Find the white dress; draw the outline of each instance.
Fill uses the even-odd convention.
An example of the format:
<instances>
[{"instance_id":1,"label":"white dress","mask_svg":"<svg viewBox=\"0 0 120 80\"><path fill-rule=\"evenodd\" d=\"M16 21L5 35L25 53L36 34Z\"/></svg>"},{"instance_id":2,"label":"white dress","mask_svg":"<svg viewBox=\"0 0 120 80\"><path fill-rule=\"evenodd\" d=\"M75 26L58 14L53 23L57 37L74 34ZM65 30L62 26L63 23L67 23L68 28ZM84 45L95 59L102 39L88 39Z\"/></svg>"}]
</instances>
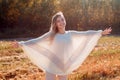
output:
<instances>
[{"instance_id":1,"label":"white dress","mask_svg":"<svg viewBox=\"0 0 120 80\"><path fill-rule=\"evenodd\" d=\"M67 32L66 30L64 34L57 33L54 38L53 42L50 46L49 42L50 42L48 38L49 34L49 32L46 33L39 37L25 41L22 41L18 42L22 47L23 50L30 60L41 69L48 72L59 75L66 75L72 73L72 71L78 68L83 62L91 52L97 43L99 39L102 35L102 33L101 35L102 30L94 30L82 31L68 30Z\"/></svg>"}]
</instances>

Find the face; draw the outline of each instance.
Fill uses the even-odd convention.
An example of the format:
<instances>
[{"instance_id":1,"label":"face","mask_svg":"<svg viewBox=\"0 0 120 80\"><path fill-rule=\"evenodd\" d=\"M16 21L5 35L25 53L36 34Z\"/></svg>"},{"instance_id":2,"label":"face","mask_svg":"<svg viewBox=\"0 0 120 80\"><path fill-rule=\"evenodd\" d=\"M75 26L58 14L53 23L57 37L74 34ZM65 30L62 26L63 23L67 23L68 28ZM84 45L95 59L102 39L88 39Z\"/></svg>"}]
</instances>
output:
<instances>
[{"instance_id":1,"label":"face","mask_svg":"<svg viewBox=\"0 0 120 80\"><path fill-rule=\"evenodd\" d=\"M66 23L65 18L61 16L59 16L56 20L56 25L58 28L59 29L65 29Z\"/></svg>"}]
</instances>

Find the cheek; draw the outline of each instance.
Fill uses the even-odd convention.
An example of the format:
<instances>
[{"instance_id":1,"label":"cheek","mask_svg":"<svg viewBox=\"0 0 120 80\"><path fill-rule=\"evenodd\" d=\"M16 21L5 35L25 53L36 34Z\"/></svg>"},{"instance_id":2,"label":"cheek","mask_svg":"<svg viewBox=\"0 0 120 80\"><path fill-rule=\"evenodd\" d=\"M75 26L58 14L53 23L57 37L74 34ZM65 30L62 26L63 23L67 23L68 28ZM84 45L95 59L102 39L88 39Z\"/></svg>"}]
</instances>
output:
<instances>
[{"instance_id":1,"label":"cheek","mask_svg":"<svg viewBox=\"0 0 120 80\"><path fill-rule=\"evenodd\" d=\"M60 24L61 23L56 23L56 27L57 25L59 28Z\"/></svg>"}]
</instances>

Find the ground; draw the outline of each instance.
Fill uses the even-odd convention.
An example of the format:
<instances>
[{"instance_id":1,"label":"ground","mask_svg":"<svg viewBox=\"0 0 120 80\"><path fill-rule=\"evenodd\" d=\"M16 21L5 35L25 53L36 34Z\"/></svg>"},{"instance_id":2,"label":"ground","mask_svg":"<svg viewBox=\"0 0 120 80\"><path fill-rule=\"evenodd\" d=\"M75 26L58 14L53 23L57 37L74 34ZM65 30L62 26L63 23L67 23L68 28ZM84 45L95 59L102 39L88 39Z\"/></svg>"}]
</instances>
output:
<instances>
[{"instance_id":1,"label":"ground","mask_svg":"<svg viewBox=\"0 0 120 80\"><path fill-rule=\"evenodd\" d=\"M118 36L105 36L101 38L98 43L94 49L83 63L78 69L74 70L72 74L68 75L69 80L120 80L120 37ZM27 57L23 51L20 47L18 48L12 46L11 43L13 41L9 41L1 40L0 43L0 80L45 80L45 73L40 69L36 66L31 63L31 62Z\"/></svg>"}]
</instances>

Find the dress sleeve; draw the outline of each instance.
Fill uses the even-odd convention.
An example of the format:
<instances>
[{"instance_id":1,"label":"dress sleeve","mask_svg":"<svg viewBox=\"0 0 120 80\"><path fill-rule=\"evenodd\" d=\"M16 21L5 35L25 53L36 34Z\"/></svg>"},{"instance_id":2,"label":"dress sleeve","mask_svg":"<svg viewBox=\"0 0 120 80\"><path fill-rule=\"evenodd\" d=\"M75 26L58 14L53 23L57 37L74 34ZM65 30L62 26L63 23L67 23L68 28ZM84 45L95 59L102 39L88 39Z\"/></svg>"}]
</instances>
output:
<instances>
[{"instance_id":1,"label":"dress sleeve","mask_svg":"<svg viewBox=\"0 0 120 80\"><path fill-rule=\"evenodd\" d=\"M40 36L36 38L31 39L26 41L19 41L18 44L21 45L26 44L30 44L35 43L39 41L39 42L48 38L49 36L49 32L46 32L46 33L41 36Z\"/></svg>"},{"instance_id":2,"label":"dress sleeve","mask_svg":"<svg viewBox=\"0 0 120 80\"><path fill-rule=\"evenodd\" d=\"M101 35L102 37L102 31L104 30L92 30L82 31L70 30L71 35L74 36L84 36L93 35L97 33Z\"/></svg>"},{"instance_id":3,"label":"dress sleeve","mask_svg":"<svg viewBox=\"0 0 120 80\"><path fill-rule=\"evenodd\" d=\"M70 53L72 57L68 60L69 62L67 63L71 64L69 68L67 68L69 72L70 69L71 71L77 69L84 61L94 48L97 44L98 40L100 39L102 30L95 30L81 31L77 31L74 30L70 31L71 38L72 48L71 50L70 48Z\"/></svg>"}]
</instances>

